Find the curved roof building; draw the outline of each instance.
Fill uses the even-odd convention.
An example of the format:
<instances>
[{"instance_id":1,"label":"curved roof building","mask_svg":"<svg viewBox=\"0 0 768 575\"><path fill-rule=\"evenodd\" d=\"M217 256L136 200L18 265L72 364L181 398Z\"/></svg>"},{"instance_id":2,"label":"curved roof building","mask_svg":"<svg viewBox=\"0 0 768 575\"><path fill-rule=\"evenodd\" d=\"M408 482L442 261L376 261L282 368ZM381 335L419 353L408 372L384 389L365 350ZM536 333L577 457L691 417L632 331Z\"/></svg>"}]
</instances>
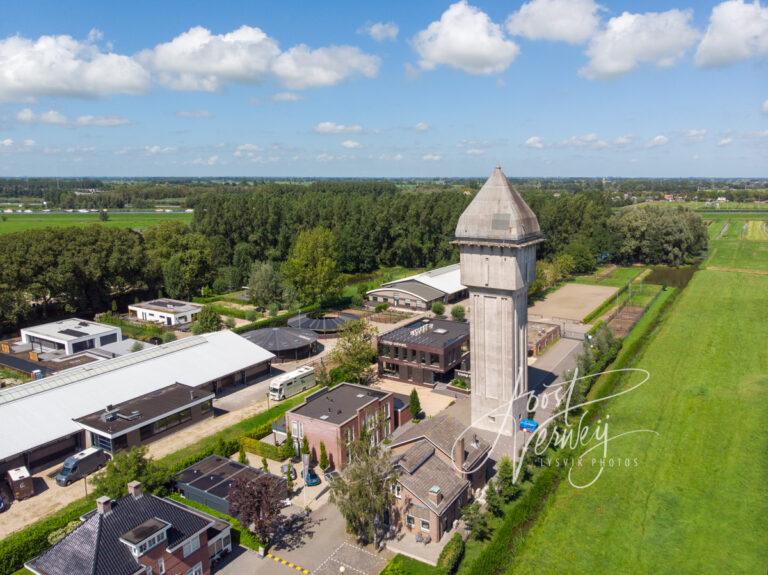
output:
<instances>
[{"instance_id":1,"label":"curved roof building","mask_svg":"<svg viewBox=\"0 0 768 575\"><path fill-rule=\"evenodd\" d=\"M298 328L312 331L319 334L329 334L338 332L345 323L359 319L354 314L339 312L340 313L320 314L301 314L288 319L288 325L293 328Z\"/></svg>"},{"instance_id":2,"label":"curved roof building","mask_svg":"<svg viewBox=\"0 0 768 575\"><path fill-rule=\"evenodd\" d=\"M306 358L317 352L317 335L313 330L289 327L275 327L255 330L242 334L242 337L272 353L280 360L287 361Z\"/></svg>"}]
</instances>

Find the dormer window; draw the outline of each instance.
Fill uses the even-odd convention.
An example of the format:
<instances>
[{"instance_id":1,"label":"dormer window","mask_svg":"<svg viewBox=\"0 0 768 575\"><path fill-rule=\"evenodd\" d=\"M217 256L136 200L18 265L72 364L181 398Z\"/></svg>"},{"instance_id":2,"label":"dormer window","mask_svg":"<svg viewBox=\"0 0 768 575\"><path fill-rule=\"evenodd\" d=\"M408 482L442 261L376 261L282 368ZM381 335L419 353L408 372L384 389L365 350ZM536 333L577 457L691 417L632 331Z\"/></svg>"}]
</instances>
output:
<instances>
[{"instance_id":1,"label":"dormer window","mask_svg":"<svg viewBox=\"0 0 768 575\"><path fill-rule=\"evenodd\" d=\"M157 518L151 518L121 536L120 540L129 547L133 556L138 558L153 548L163 543L167 540L167 531L171 526L170 524Z\"/></svg>"}]
</instances>

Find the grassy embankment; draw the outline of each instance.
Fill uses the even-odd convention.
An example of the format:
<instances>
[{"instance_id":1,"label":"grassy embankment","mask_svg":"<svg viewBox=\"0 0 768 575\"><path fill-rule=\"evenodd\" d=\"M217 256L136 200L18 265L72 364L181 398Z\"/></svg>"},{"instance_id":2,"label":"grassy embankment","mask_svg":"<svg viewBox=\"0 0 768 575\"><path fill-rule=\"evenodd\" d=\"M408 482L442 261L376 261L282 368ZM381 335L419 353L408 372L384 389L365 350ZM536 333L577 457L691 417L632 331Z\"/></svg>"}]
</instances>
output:
<instances>
[{"instance_id":1,"label":"grassy embankment","mask_svg":"<svg viewBox=\"0 0 768 575\"><path fill-rule=\"evenodd\" d=\"M166 221L179 221L190 223L192 219L192 213L131 213L109 212L109 219L105 222L100 222L98 214L94 213L83 214L79 213L55 214L0 214L0 235L16 232L60 226L69 227L75 226L80 227L92 224L101 224L109 227L141 229Z\"/></svg>"}]
</instances>

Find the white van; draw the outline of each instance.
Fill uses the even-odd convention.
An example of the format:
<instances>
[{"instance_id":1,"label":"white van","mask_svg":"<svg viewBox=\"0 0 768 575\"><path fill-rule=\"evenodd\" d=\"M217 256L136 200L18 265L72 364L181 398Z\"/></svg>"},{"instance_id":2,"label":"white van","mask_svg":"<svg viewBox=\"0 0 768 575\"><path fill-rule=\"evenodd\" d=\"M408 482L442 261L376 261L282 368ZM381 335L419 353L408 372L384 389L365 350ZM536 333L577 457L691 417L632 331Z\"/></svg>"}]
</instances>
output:
<instances>
[{"instance_id":1,"label":"white van","mask_svg":"<svg viewBox=\"0 0 768 575\"><path fill-rule=\"evenodd\" d=\"M293 371L281 375L272 380L269 391L271 400L282 400L288 398L312 387L315 385L315 371L313 367L309 366L303 366Z\"/></svg>"}]
</instances>

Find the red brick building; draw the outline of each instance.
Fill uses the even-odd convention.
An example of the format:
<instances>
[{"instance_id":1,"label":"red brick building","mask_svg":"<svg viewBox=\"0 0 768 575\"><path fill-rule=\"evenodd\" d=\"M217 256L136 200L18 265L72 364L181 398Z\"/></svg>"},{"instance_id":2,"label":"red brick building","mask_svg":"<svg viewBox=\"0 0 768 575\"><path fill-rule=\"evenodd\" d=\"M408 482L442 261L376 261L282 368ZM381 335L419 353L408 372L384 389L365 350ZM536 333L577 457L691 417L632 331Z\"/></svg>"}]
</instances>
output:
<instances>
[{"instance_id":1,"label":"red brick building","mask_svg":"<svg viewBox=\"0 0 768 575\"><path fill-rule=\"evenodd\" d=\"M347 383L342 383L335 387L323 389L307 397L304 403L286 413L286 429L291 431L297 453L303 439L306 435L314 461L319 460L322 442L325 446L331 466L337 469L342 469L348 458L348 445L359 436L364 428L377 444L393 433L396 426L395 405L395 394L364 386Z\"/></svg>"}]
</instances>

